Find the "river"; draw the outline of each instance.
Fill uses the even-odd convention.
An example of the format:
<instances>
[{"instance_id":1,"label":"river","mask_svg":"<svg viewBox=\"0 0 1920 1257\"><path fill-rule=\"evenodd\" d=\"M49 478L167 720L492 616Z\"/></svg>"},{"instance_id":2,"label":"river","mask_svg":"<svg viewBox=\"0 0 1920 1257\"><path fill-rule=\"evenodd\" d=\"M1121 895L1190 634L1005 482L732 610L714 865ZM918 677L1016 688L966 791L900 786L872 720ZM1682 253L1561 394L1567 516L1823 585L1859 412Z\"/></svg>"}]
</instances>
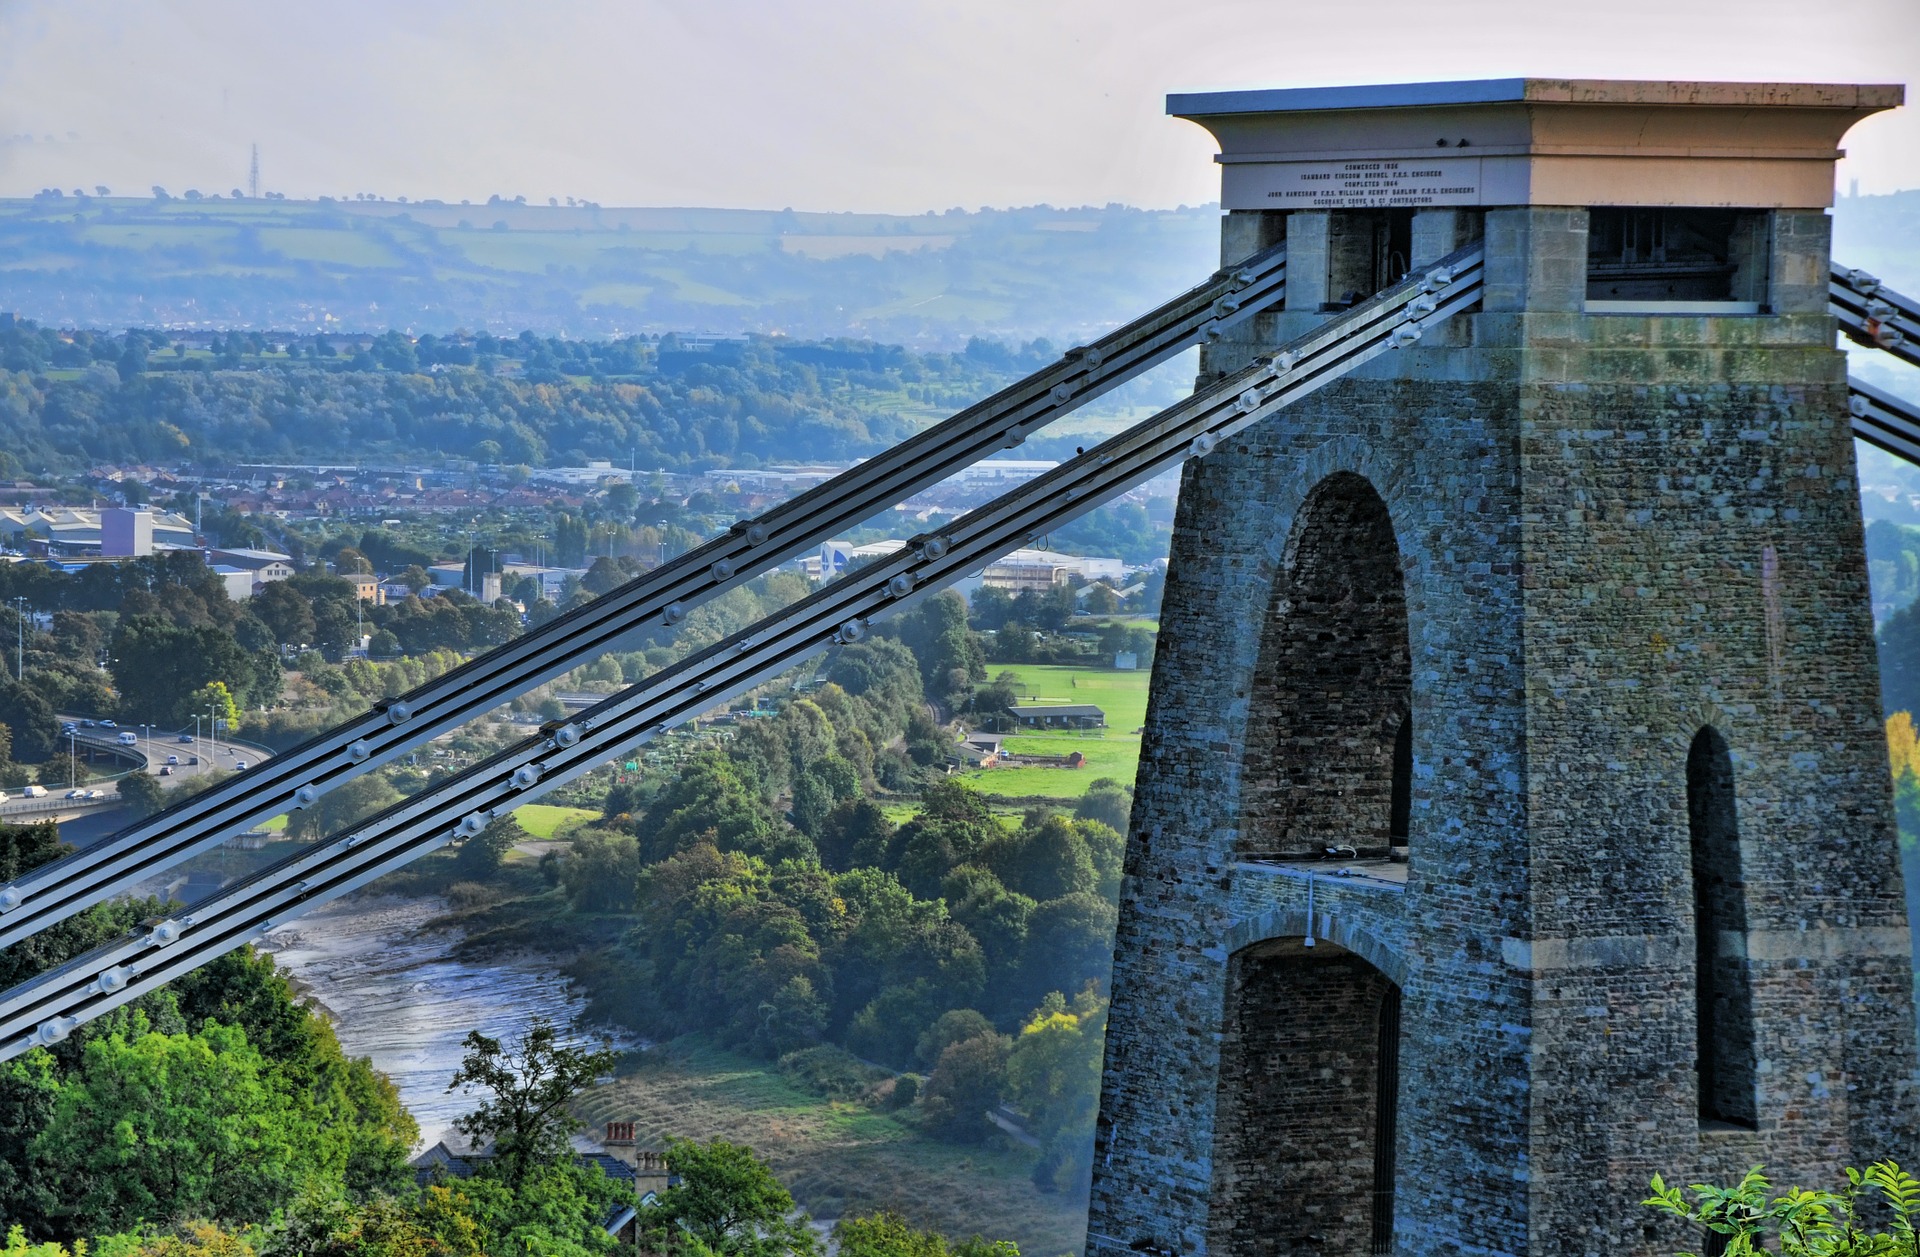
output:
<instances>
[{"instance_id":1,"label":"river","mask_svg":"<svg viewBox=\"0 0 1920 1257\"><path fill-rule=\"evenodd\" d=\"M473 1028L495 1038L517 1038L537 1014L568 1027L584 1007L562 976L531 963L474 964L448 958L459 935L421 928L446 908L440 901L373 896L337 902L274 931L263 947L332 1018L339 1039L349 1055L370 1057L375 1067L392 1078L419 1125L424 1145L433 1143L473 1106L472 1098L446 1089L463 1056L462 1040Z\"/></svg>"}]
</instances>

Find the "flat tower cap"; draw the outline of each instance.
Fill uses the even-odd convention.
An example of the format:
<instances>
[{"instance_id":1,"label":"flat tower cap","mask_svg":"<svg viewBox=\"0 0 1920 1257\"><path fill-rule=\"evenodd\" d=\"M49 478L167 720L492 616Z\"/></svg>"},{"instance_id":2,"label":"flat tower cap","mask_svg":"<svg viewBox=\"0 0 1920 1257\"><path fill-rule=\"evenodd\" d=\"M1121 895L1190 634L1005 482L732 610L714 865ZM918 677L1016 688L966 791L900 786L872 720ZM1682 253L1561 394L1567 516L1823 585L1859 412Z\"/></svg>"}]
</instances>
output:
<instances>
[{"instance_id":1,"label":"flat tower cap","mask_svg":"<svg viewBox=\"0 0 1920 1257\"><path fill-rule=\"evenodd\" d=\"M1858 119L1905 102L1902 85L1511 78L1421 83L1189 93L1168 96L1167 112L1205 126L1220 141L1225 208L1272 209L1464 205L1672 205L1809 208L1830 206L1839 140Z\"/></svg>"}]
</instances>

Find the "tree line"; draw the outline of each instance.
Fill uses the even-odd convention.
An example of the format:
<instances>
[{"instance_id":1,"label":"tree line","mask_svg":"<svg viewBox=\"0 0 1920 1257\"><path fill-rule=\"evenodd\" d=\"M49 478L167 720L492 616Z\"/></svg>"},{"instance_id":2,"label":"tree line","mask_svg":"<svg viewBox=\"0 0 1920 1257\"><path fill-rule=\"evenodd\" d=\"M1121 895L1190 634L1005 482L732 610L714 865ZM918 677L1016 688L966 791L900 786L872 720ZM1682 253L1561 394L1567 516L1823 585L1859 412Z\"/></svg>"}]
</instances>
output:
<instances>
[{"instance_id":1,"label":"tree line","mask_svg":"<svg viewBox=\"0 0 1920 1257\"><path fill-rule=\"evenodd\" d=\"M213 464L262 459L468 458L493 464L576 465L598 457L671 470L778 461L844 460L869 455L910 435L917 425L907 412L954 398L962 404L995 391L1015 372L1051 358L1051 345L1006 353L917 353L867 342L802 342L760 337L714 350L681 349L675 337L590 342L537 337L411 338L389 332L342 359L325 336L271 340L253 333L226 333L213 356L190 355L163 331L61 333L18 320L0 323L0 431L9 461L0 471L73 469L102 461Z\"/></svg>"}]
</instances>

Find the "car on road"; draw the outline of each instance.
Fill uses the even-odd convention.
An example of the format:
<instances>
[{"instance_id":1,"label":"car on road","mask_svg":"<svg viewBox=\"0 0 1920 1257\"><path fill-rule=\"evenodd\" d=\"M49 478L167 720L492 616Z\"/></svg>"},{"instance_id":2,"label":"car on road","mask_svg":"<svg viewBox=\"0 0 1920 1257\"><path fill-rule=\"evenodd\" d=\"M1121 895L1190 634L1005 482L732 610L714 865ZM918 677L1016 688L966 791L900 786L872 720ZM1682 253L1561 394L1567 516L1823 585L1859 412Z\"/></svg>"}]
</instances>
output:
<instances>
[{"instance_id":1,"label":"car on road","mask_svg":"<svg viewBox=\"0 0 1920 1257\"><path fill-rule=\"evenodd\" d=\"M100 727L110 729L114 729L118 727L116 722L110 719L106 719L99 722Z\"/></svg>"},{"instance_id":2,"label":"car on road","mask_svg":"<svg viewBox=\"0 0 1920 1257\"><path fill-rule=\"evenodd\" d=\"M193 736L188 734L181 734L176 737L176 742L180 744L192 744L195 740Z\"/></svg>"},{"instance_id":3,"label":"car on road","mask_svg":"<svg viewBox=\"0 0 1920 1257\"><path fill-rule=\"evenodd\" d=\"M0 791L0 805L10 801L10 796L4 791Z\"/></svg>"},{"instance_id":4,"label":"car on road","mask_svg":"<svg viewBox=\"0 0 1920 1257\"><path fill-rule=\"evenodd\" d=\"M47 795L47 791L43 786L37 785L30 785L24 788L23 793L23 798L33 799L42 798Z\"/></svg>"},{"instance_id":5,"label":"car on road","mask_svg":"<svg viewBox=\"0 0 1920 1257\"><path fill-rule=\"evenodd\" d=\"M137 744L138 740L137 734L130 730L128 731L121 731L117 736L118 743L127 746L133 746Z\"/></svg>"},{"instance_id":6,"label":"car on road","mask_svg":"<svg viewBox=\"0 0 1920 1257\"><path fill-rule=\"evenodd\" d=\"M63 724L61 731L63 735L77 733L77 727L75 723L71 722L67 722Z\"/></svg>"},{"instance_id":7,"label":"car on road","mask_svg":"<svg viewBox=\"0 0 1920 1257\"><path fill-rule=\"evenodd\" d=\"M70 800L84 799L87 795L86 791L76 788L65 793L64 798Z\"/></svg>"},{"instance_id":8,"label":"car on road","mask_svg":"<svg viewBox=\"0 0 1920 1257\"><path fill-rule=\"evenodd\" d=\"M158 776L171 776L174 772L174 768L172 764L168 764L160 767Z\"/></svg>"},{"instance_id":9,"label":"car on road","mask_svg":"<svg viewBox=\"0 0 1920 1257\"><path fill-rule=\"evenodd\" d=\"M178 754L169 754L164 762L168 765L178 765L180 761Z\"/></svg>"},{"instance_id":10,"label":"car on road","mask_svg":"<svg viewBox=\"0 0 1920 1257\"><path fill-rule=\"evenodd\" d=\"M236 759L235 764L236 771L245 771L249 766L247 760Z\"/></svg>"},{"instance_id":11,"label":"car on road","mask_svg":"<svg viewBox=\"0 0 1920 1257\"><path fill-rule=\"evenodd\" d=\"M96 726L96 722L92 719L88 718L80 720L80 726L84 728L91 728Z\"/></svg>"}]
</instances>

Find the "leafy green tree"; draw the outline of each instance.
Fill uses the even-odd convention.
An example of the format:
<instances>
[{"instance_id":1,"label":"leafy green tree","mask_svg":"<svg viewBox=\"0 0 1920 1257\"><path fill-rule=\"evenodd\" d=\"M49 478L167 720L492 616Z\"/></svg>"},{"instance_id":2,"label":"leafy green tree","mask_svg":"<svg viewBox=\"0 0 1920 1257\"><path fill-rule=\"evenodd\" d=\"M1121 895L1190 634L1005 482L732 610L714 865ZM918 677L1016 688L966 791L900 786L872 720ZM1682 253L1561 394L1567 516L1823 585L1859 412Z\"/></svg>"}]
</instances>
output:
<instances>
[{"instance_id":1,"label":"leafy green tree","mask_svg":"<svg viewBox=\"0 0 1920 1257\"><path fill-rule=\"evenodd\" d=\"M921 1091L921 1106L934 1128L947 1138L966 1143L984 1140L994 1130L984 1114L998 1106L1005 1091L1007 1061L1011 1046L1007 1037L987 1032L947 1046Z\"/></svg>"},{"instance_id":2,"label":"leafy green tree","mask_svg":"<svg viewBox=\"0 0 1920 1257\"><path fill-rule=\"evenodd\" d=\"M996 1012L1011 1013L1025 1006L1018 977L1025 962L1029 926L1036 904L1030 897L1008 891L990 871L972 866L962 866L943 882L941 892L954 918L980 943L988 969L988 990L994 993Z\"/></svg>"},{"instance_id":3,"label":"leafy green tree","mask_svg":"<svg viewBox=\"0 0 1920 1257\"><path fill-rule=\"evenodd\" d=\"M249 609L268 629L279 644L289 647L302 647L316 642L316 625L311 601L288 581L272 581L265 584L251 599Z\"/></svg>"},{"instance_id":4,"label":"leafy green tree","mask_svg":"<svg viewBox=\"0 0 1920 1257\"><path fill-rule=\"evenodd\" d=\"M454 859L454 873L459 880L481 882L492 879L516 844L530 837L511 813L491 821L480 834L465 840L456 852Z\"/></svg>"},{"instance_id":5,"label":"leafy green tree","mask_svg":"<svg viewBox=\"0 0 1920 1257\"><path fill-rule=\"evenodd\" d=\"M923 1068L930 1069L935 1066L948 1046L980 1035L996 1033L993 1023L983 1014L971 1009L956 1009L942 1014L919 1038L915 1051L916 1062Z\"/></svg>"},{"instance_id":6,"label":"leafy green tree","mask_svg":"<svg viewBox=\"0 0 1920 1257\"><path fill-rule=\"evenodd\" d=\"M1074 822L1055 814L1047 814L1036 823L1030 821L1014 834L998 833L980 854L980 863L994 873L1007 888L1042 902L1068 895L1093 893L1099 883L1087 841Z\"/></svg>"},{"instance_id":7,"label":"leafy green tree","mask_svg":"<svg viewBox=\"0 0 1920 1257\"><path fill-rule=\"evenodd\" d=\"M352 608L336 600L316 602L314 609L315 630L313 644L328 660L336 662L343 658L346 651L357 644L355 635L358 622Z\"/></svg>"},{"instance_id":8,"label":"leafy green tree","mask_svg":"<svg viewBox=\"0 0 1920 1257\"><path fill-rule=\"evenodd\" d=\"M1074 814L1077 819L1097 821L1124 836L1128 828L1133 802L1132 791L1113 778L1101 778L1093 781L1076 805Z\"/></svg>"},{"instance_id":9,"label":"leafy green tree","mask_svg":"<svg viewBox=\"0 0 1920 1257\"><path fill-rule=\"evenodd\" d=\"M833 1239L840 1257L1018 1257L1018 1247L1008 1241L989 1241L976 1234L967 1240L952 1245L936 1231L915 1229L896 1213L884 1211L870 1215L844 1217L834 1226Z\"/></svg>"},{"instance_id":10,"label":"leafy green tree","mask_svg":"<svg viewBox=\"0 0 1920 1257\"><path fill-rule=\"evenodd\" d=\"M15 682L0 682L0 723L7 727L11 735L11 756L22 762L37 763L47 760L56 750L59 726L56 711L36 690Z\"/></svg>"},{"instance_id":11,"label":"leafy green tree","mask_svg":"<svg viewBox=\"0 0 1920 1257\"><path fill-rule=\"evenodd\" d=\"M522 1036L511 1045L472 1030L463 1042L467 1052L447 1090L473 1094L476 1088L487 1094L474 1111L456 1121L455 1127L477 1143L493 1142L493 1167L506 1186L518 1188L541 1163L550 1163L569 1156L568 1138L580 1125L567 1108L578 1094L611 1068L616 1056L610 1051L564 1045L553 1022L536 1016Z\"/></svg>"},{"instance_id":12,"label":"leafy green tree","mask_svg":"<svg viewBox=\"0 0 1920 1257\"><path fill-rule=\"evenodd\" d=\"M1070 622L1077 605L1074 591L1065 584L1055 584L1043 593L1026 589L1015 598L1014 617L1024 624L1032 625L1051 632L1061 632Z\"/></svg>"},{"instance_id":13,"label":"leafy green tree","mask_svg":"<svg viewBox=\"0 0 1920 1257\"><path fill-rule=\"evenodd\" d=\"M1005 832L977 791L954 779L930 786L923 794L921 811L895 834L891 850L897 853L888 867L896 869L903 884L922 898L937 896L943 879L956 867L971 862Z\"/></svg>"},{"instance_id":14,"label":"leafy green tree","mask_svg":"<svg viewBox=\"0 0 1920 1257\"><path fill-rule=\"evenodd\" d=\"M1013 597L1003 589L989 586L984 586L972 592L969 599L969 618L974 627L982 631L993 631L1002 628L1012 616L1014 605Z\"/></svg>"},{"instance_id":15,"label":"leafy green tree","mask_svg":"<svg viewBox=\"0 0 1920 1257\"><path fill-rule=\"evenodd\" d=\"M891 848L895 828L878 805L863 797L842 799L827 815L815 840L821 864L832 871L843 872L858 865L877 865Z\"/></svg>"},{"instance_id":16,"label":"leafy green tree","mask_svg":"<svg viewBox=\"0 0 1920 1257\"><path fill-rule=\"evenodd\" d=\"M116 786L118 795L133 817L137 819L152 815L162 809L166 804L165 792L158 779L144 771L135 771L121 778Z\"/></svg>"},{"instance_id":17,"label":"leafy green tree","mask_svg":"<svg viewBox=\"0 0 1920 1257\"><path fill-rule=\"evenodd\" d=\"M98 1037L88 1043L78 1072L57 1087L51 1120L32 1143L31 1157L61 1202L57 1215L75 1233L122 1231L145 1219L176 1216L265 1217L288 1202L319 1173L307 1150L319 1142L319 1133L266 1078L270 1068L238 1028L211 1023L196 1035L144 1033Z\"/></svg>"},{"instance_id":18,"label":"leafy green tree","mask_svg":"<svg viewBox=\"0 0 1920 1257\"><path fill-rule=\"evenodd\" d=\"M1113 905L1097 895L1081 893L1038 904L1030 917L1024 974L1027 992L1083 988L1089 981L1104 986L1110 975L1117 914Z\"/></svg>"},{"instance_id":19,"label":"leafy green tree","mask_svg":"<svg viewBox=\"0 0 1920 1257\"><path fill-rule=\"evenodd\" d=\"M939 993L931 982L923 978L885 989L856 1015L847 1032L848 1047L856 1053L896 1068L907 1068L914 1063L916 1045L940 1016Z\"/></svg>"},{"instance_id":20,"label":"leafy green tree","mask_svg":"<svg viewBox=\"0 0 1920 1257\"><path fill-rule=\"evenodd\" d=\"M666 1154L667 1169L680 1180L642 1209L641 1226L647 1248L658 1253L702 1257L814 1257L821 1248L804 1215L792 1217L795 1207L791 1194L749 1147L715 1139L703 1144L683 1139L670 1139Z\"/></svg>"},{"instance_id":21,"label":"leafy green tree","mask_svg":"<svg viewBox=\"0 0 1920 1257\"><path fill-rule=\"evenodd\" d=\"M1092 615L1100 616L1113 615L1119 611L1120 601L1111 586L1101 582L1096 582L1089 587L1085 597L1081 601L1083 608Z\"/></svg>"},{"instance_id":22,"label":"leafy green tree","mask_svg":"<svg viewBox=\"0 0 1920 1257\"><path fill-rule=\"evenodd\" d=\"M636 882L640 871L639 842L632 835L589 826L576 833L570 856L561 867L561 882L574 909L583 912L631 912L634 906Z\"/></svg>"},{"instance_id":23,"label":"leafy green tree","mask_svg":"<svg viewBox=\"0 0 1920 1257\"><path fill-rule=\"evenodd\" d=\"M1042 1156L1034 1171L1034 1183L1044 1191L1072 1191L1090 1171L1093 1133L1098 1104L1106 1017L1106 1004L1090 986L1069 1006L1058 993L1052 993L1022 1026L1008 1058L1007 1097L1027 1115L1029 1131L1042 1141Z\"/></svg>"},{"instance_id":24,"label":"leafy green tree","mask_svg":"<svg viewBox=\"0 0 1920 1257\"><path fill-rule=\"evenodd\" d=\"M771 854L780 849L773 816L760 791L749 785L732 761L718 752L707 752L693 758L656 798L637 825L642 859L650 864L687 849L709 834L719 850Z\"/></svg>"},{"instance_id":25,"label":"leafy green tree","mask_svg":"<svg viewBox=\"0 0 1920 1257\"><path fill-rule=\"evenodd\" d=\"M201 687L192 694L188 701L193 714L206 713L213 722L214 733L236 734L242 726L241 710L226 682L215 680Z\"/></svg>"},{"instance_id":26,"label":"leafy green tree","mask_svg":"<svg viewBox=\"0 0 1920 1257\"><path fill-rule=\"evenodd\" d=\"M929 693L945 696L959 695L986 677L985 656L977 638L968 627L966 601L950 590L926 599L895 621L895 631L919 663L923 684Z\"/></svg>"},{"instance_id":27,"label":"leafy green tree","mask_svg":"<svg viewBox=\"0 0 1920 1257\"><path fill-rule=\"evenodd\" d=\"M336 572L342 576L357 574L372 574L374 569L371 561L362 551L350 546L345 546L335 553L333 562Z\"/></svg>"},{"instance_id":28,"label":"leafy green tree","mask_svg":"<svg viewBox=\"0 0 1920 1257\"><path fill-rule=\"evenodd\" d=\"M837 1222L832 1233L837 1253L842 1257L950 1257L946 1241L938 1232L917 1230L897 1214L886 1211L865 1216L844 1217Z\"/></svg>"}]
</instances>

